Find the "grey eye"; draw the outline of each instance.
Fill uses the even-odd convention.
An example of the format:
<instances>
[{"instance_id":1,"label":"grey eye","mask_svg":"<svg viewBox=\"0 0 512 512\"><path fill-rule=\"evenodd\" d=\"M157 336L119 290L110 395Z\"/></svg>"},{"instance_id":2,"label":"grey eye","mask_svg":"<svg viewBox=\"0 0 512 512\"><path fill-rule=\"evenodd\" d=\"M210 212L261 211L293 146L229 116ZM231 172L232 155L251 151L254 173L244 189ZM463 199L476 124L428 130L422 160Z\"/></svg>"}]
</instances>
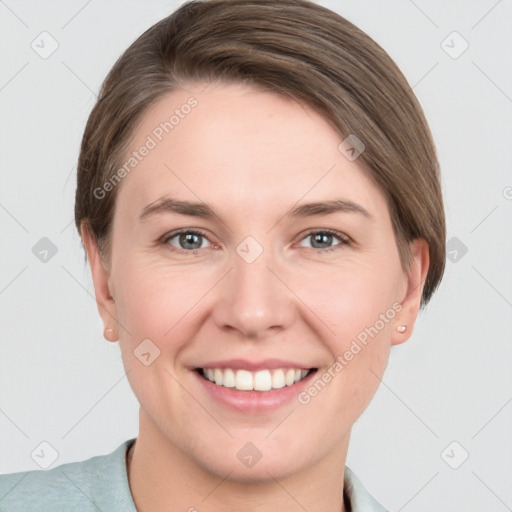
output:
<instances>
[{"instance_id":1,"label":"grey eye","mask_svg":"<svg viewBox=\"0 0 512 512\"><path fill-rule=\"evenodd\" d=\"M327 231L318 231L316 232L310 233L303 238L300 245L304 247L308 247L318 249L327 249L339 245L346 243L342 236L338 236Z\"/></svg>"},{"instance_id":2,"label":"grey eye","mask_svg":"<svg viewBox=\"0 0 512 512\"><path fill-rule=\"evenodd\" d=\"M192 231L188 231L186 232L182 232L168 238L166 241L168 244L183 250L195 250L200 249L207 246L208 242L205 237L205 236L200 233Z\"/></svg>"}]
</instances>

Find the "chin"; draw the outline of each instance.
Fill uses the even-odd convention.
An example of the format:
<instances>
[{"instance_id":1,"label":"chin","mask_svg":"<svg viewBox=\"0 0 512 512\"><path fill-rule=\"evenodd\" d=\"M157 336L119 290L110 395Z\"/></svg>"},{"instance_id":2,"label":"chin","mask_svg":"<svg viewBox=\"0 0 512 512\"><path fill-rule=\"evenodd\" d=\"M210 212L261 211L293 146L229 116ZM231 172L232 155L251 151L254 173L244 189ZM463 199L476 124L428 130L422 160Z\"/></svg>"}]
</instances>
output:
<instances>
[{"instance_id":1,"label":"chin","mask_svg":"<svg viewBox=\"0 0 512 512\"><path fill-rule=\"evenodd\" d=\"M242 484L262 484L288 478L300 472L308 466L308 454L288 450L284 451L275 446L269 446L268 441L266 447L263 446L264 442L258 443L260 450L252 442L242 442L232 439L230 445L221 447L205 457L204 452L195 454L196 463L202 467L205 471L218 477ZM316 461L310 460L312 466ZM311 442L307 447L312 448Z\"/></svg>"},{"instance_id":2,"label":"chin","mask_svg":"<svg viewBox=\"0 0 512 512\"><path fill-rule=\"evenodd\" d=\"M291 466L289 462L289 458L283 455L282 460L277 460L274 456L271 460L263 461L263 457L253 467L245 467L239 461L229 464L223 464L214 468L208 468L215 474L232 482L243 484L251 484L255 485L275 482L275 480L283 480L299 472L299 468L297 465Z\"/></svg>"}]
</instances>

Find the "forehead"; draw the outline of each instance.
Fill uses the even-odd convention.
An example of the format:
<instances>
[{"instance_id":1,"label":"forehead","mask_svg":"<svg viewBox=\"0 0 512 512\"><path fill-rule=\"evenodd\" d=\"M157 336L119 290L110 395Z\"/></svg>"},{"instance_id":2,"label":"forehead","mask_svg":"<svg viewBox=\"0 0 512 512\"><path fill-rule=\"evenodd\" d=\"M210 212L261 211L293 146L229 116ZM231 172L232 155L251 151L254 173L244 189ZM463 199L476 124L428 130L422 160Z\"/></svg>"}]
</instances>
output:
<instances>
[{"instance_id":1,"label":"forehead","mask_svg":"<svg viewBox=\"0 0 512 512\"><path fill-rule=\"evenodd\" d=\"M225 84L206 87L203 83L170 92L145 112L135 130L125 162L131 157L134 165L121 184L119 193L129 205L140 208L166 194L185 199L201 200L222 204L228 197L232 208L238 205L245 208L280 204L288 207L306 196L309 201L340 195L363 202L370 208L382 206L383 197L356 162L350 161L338 150L342 138L326 120L309 107L284 96L240 84Z\"/></svg>"}]
</instances>

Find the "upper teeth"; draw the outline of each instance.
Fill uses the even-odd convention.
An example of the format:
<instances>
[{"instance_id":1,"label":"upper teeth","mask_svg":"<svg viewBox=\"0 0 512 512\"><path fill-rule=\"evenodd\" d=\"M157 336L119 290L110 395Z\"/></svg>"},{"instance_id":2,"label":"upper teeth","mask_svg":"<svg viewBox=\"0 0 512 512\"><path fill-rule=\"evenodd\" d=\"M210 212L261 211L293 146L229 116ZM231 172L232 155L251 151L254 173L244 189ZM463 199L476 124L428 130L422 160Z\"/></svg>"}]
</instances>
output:
<instances>
[{"instance_id":1,"label":"upper teeth","mask_svg":"<svg viewBox=\"0 0 512 512\"><path fill-rule=\"evenodd\" d=\"M299 369L285 369L263 370L252 372L245 370L235 370L227 368L202 369L204 376L209 380L220 386L235 388L238 390L246 390L266 391L272 389L278 389L285 386L289 386L303 379L307 374L309 370Z\"/></svg>"}]
</instances>

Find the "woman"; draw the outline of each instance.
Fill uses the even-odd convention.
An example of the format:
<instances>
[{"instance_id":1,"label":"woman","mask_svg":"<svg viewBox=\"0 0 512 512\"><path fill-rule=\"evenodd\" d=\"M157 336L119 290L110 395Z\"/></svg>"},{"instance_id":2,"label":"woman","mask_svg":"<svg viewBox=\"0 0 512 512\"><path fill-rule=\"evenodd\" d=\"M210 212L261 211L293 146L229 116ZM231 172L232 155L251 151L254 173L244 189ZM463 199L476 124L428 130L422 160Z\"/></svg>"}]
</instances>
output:
<instances>
[{"instance_id":1,"label":"woman","mask_svg":"<svg viewBox=\"0 0 512 512\"><path fill-rule=\"evenodd\" d=\"M337 14L305 0L270 1L216 0L186 4L145 32L118 60L106 79L86 127L79 160L75 215L92 273L96 297L107 341L119 341L126 373L140 405L139 435L110 454L40 472L5 475L1 479L4 510L255 510L384 511L345 464L351 428L375 394L392 346L409 339L420 307L428 302L440 281L444 267L445 225L437 159L428 126L409 85L388 55L365 34Z\"/></svg>"}]
</instances>

